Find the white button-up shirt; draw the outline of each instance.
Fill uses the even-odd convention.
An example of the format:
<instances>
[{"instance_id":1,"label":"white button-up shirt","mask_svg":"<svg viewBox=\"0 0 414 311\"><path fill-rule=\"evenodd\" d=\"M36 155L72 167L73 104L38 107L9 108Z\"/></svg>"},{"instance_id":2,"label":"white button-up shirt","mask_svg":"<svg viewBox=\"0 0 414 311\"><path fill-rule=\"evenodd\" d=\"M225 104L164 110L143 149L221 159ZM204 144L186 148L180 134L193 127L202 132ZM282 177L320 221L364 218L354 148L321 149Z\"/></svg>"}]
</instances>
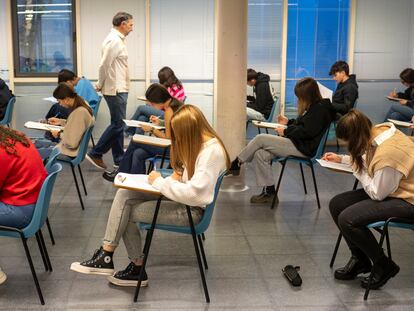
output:
<instances>
[{"instance_id":1,"label":"white button-up shirt","mask_svg":"<svg viewBox=\"0 0 414 311\"><path fill-rule=\"evenodd\" d=\"M128 54L125 42L125 36L117 30L113 28L109 34L105 39L102 46L102 55L99 67L99 77L97 87L100 88L103 95L116 95L116 93L124 92L128 92L130 83L128 65Z\"/></svg>"}]
</instances>

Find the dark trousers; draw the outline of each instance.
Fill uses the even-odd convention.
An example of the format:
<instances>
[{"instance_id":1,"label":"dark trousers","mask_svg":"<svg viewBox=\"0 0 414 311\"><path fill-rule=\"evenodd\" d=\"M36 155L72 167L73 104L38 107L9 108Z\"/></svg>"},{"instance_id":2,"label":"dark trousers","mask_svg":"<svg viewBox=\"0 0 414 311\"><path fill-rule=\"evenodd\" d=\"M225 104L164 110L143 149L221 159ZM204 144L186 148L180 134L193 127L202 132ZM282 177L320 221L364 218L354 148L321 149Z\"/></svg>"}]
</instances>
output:
<instances>
[{"instance_id":1,"label":"dark trousers","mask_svg":"<svg viewBox=\"0 0 414 311\"><path fill-rule=\"evenodd\" d=\"M403 200L389 197L381 201L375 201L370 198L362 188L357 190L350 191L340 194L331 199L329 206L332 217L334 221L343 235L352 253L357 256L360 256L361 252L370 258L374 262L383 255L383 251L380 247L372 232L366 226L371 223L379 221L384 221L391 217L411 218L414 219L414 205Z\"/></svg>"},{"instance_id":2,"label":"dark trousers","mask_svg":"<svg viewBox=\"0 0 414 311\"><path fill-rule=\"evenodd\" d=\"M117 96L113 96L103 95L106 101L110 112L111 122L109 126L105 130L95 147L90 151L90 154L95 157L100 157L111 149L113 157L114 164L118 165L121 161L124 152L123 149L123 121L126 117L126 108L128 96L128 93L117 93Z\"/></svg>"}]
</instances>

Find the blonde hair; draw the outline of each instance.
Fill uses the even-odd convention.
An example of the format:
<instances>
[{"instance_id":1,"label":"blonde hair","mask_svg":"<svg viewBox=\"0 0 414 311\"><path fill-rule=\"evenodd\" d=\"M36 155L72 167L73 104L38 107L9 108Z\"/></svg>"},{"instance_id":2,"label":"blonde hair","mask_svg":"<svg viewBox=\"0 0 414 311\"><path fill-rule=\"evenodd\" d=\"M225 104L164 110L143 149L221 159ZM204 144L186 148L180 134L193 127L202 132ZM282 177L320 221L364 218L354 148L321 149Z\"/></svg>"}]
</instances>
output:
<instances>
[{"instance_id":1,"label":"blonde hair","mask_svg":"<svg viewBox=\"0 0 414 311\"><path fill-rule=\"evenodd\" d=\"M206 136L217 139L222 147L226 157L226 166L228 169L230 165L230 161L228 153L222 141L218 136L214 129L210 126L200 109L192 105L184 105L175 112L171 119L171 164L174 170L182 170L184 166L187 170L188 177L190 180L194 173L196 160L202 148L204 142L202 137Z\"/></svg>"}]
</instances>

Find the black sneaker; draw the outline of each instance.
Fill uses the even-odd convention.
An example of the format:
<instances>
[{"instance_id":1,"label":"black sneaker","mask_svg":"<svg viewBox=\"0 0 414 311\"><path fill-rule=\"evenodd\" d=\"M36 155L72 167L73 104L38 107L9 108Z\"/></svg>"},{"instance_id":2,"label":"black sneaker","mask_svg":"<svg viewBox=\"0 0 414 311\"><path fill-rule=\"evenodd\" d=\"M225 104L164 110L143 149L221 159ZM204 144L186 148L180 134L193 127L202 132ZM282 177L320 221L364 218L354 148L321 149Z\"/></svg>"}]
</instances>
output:
<instances>
[{"instance_id":1,"label":"black sneaker","mask_svg":"<svg viewBox=\"0 0 414 311\"><path fill-rule=\"evenodd\" d=\"M274 196L275 198L276 193L273 189L273 191L267 191L266 188L268 187L264 187L262 191L259 195L253 195L250 199L250 203L258 204L265 203L272 203ZM276 196L276 203L278 203L278 199Z\"/></svg>"},{"instance_id":2,"label":"black sneaker","mask_svg":"<svg viewBox=\"0 0 414 311\"><path fill-rule=\"evenodd\" d=\"M232 161L231 165L227 173L226 172L226 176L229 175L238 176L240 173L241 166L238 158L236 158L236 159Z\"/></svg>"},{"instance_id":3,"label":"black sneaker","mask_svg":"<svg viewBox=\"0 0 414 311\"><path fill-rule=\"evenodd\" d=\"M118 173L118 169L116 169L111 172L105 171L102 176L103 176L104 179L110 182L114 182L115 177Z\"/></svg>"},{"instance_id":4,"label":"black sneaker","mask_svg":"<svg viewBox=\"0 0 414 311\"><path fill-rule=\"evenodd\" d=\"M70 269L77 272L86 274L107 275L112 275L114 272L114 267L112 257L114 253L104 251L102 247L98 250L97 249L91 259L81 262L76 262L72 263Z\"/></svg>"},{"instance_id":5,"label":"black sneaker","mask_svg":"<svg viewBox=\"0 0 414 311\"><path fill-rule=\"evenodd\" d=\"M117 272L107 278L109 282L115 285L120 286L129 286L136 287L138 283L141 266L137 266L131 262L130 263L124 270L122 270ZM143 278L143 279L141 283L141 287L145 287L148 286L148 277L145 270L144 269Z\"/></svg>"}]
</instances>

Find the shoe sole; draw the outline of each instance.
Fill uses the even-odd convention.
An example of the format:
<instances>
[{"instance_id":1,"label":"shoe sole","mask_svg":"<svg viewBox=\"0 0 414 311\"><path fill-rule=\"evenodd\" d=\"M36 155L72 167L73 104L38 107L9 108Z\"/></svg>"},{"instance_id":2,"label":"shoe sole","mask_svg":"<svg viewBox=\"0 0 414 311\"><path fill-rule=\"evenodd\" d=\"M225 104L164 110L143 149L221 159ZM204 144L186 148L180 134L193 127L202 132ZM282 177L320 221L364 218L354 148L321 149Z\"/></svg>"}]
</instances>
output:
<instances>
[{"instance_id":1,"label":"shoe sole","mask_svg":"<svg viewBox=\"0 0 414 311\"><path fill-rule=\"evenodd\" d=\"M123 280L116 278L112 275L110 276L108 276L107 280L112 284L117 286L130 287L136 287L138 283L138 281L127 280ZM147 287L148 285L148 280L143 280L141 283L141 287Z\"/></svg>"},{"instance_id":2,"label":"shoe sole","mask_svg":"<svg viewBox=\"0 0 414 311\"><path fill-rule=\"evenodd\" d=\"M273 197L272 199L264 201L260 201L250 200L250 203L253 204L261 204L272 203L273 201ZM275 203L276 205L279 201L280 200L276 199Z\"/></svg>"},{"instance_id":3,"label":"shoe sole","mask_svg":"<svg viewBox=\"0 0 414 311\"><path fill-rule=\"evenodd\" d=\"M348 277L343 278L339 277L338 278L336 274L334 274L334 278L337 280L345 281L349 280L353 280L356 279L359 274L363 274L371 272L371 269L360 269L362 270L358 270L355 275L352 276L347 278Z\"/></svg>"},{"instance_id":4,"label":"shoe sole","mask_svg":"<svg viewBox=\"0 0 414 311\"><path fill-rule=\"evenodd\" d=\"M85 157L91 164L100 169L106 170L107 168L108 167L103 167L98 165L87 153L85 156Z\"/></svg>"},{"instance_id":5,"label":"shoe sole","mask_svg":"<svg viewBox=\"0 0 414 311\"><path fill-rule=\"evenodd\" d=\"M113 275L114 271L114 269L108 269L96 268L86 267L79 264L81 263L76 262L71 264L70 270L80 273L84 274L95 275L102 275L109 276Z\"/></svg>"},{"instance_id":6,"label":"shoe sole","mask_svg":"<svg viewBox=\"0 0 414 311\"><path fill-rule=\"evenodd\" d=\"M0 285L4 283L7 279L7 275L3 273L1 274L0 275Z\"/></svg>"},{"instance_id":7,"label":"shoe sole","mask_svg":"<svg viewBox=\"0 0 414 311\"><path fill-rule=\"evenodd\" d=\"M388 276L375 286L370 285L370 290L376 290L380 288L387 283L389 279L393 278L400 270L401 269L397 266ZM366 287L368 286L363 283L361 283L361 287L365 289L368 288Z\"/></svg>"}]
</instances>

